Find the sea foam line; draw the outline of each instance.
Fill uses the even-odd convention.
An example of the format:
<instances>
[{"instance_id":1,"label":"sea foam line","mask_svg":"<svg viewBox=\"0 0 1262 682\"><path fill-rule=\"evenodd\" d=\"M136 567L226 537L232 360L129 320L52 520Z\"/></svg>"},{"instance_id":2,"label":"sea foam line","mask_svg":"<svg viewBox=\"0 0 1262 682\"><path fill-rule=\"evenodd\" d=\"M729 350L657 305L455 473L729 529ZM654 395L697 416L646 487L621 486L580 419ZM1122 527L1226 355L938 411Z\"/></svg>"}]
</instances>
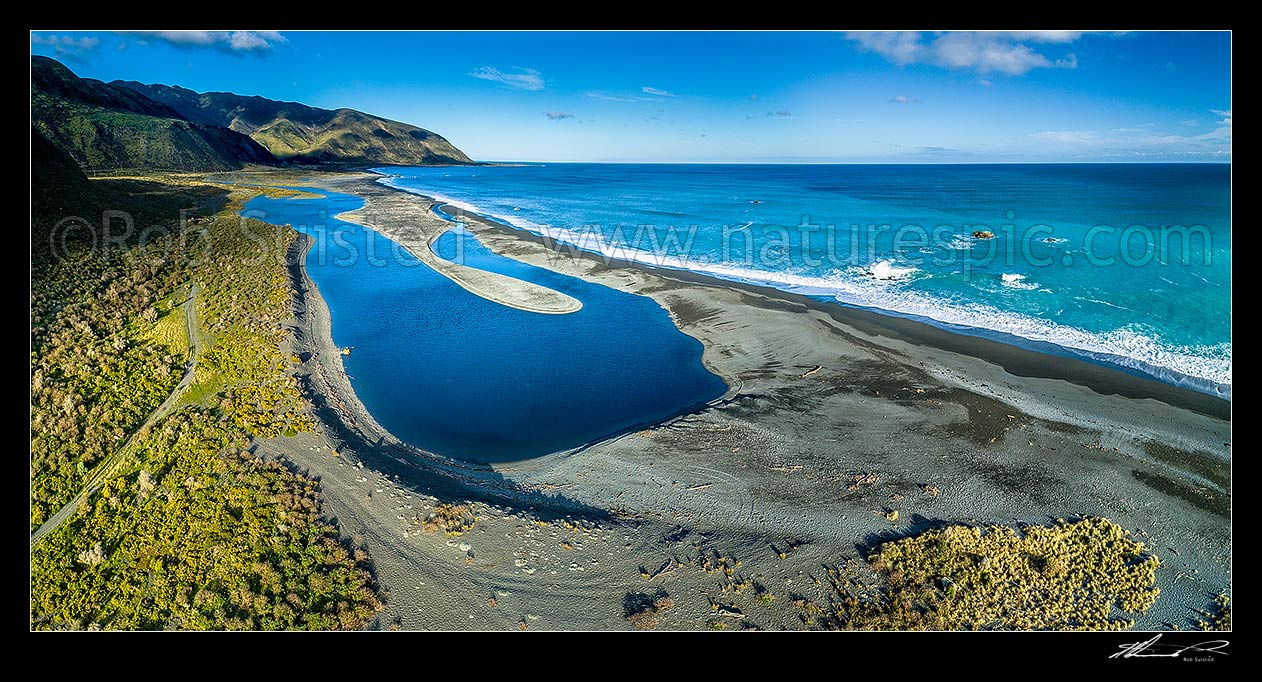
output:
<instances>
[{"instance_id":1,"label":"sea foam line","mask_svg":"<svg viewBox=\"0 0 1262 682\"><path fill-rule=\"evenodd\" d=\"M1093 359L1137 370L1165 381L1229 398L1231 391L1231 344L1191 347L1166 345L1134 329L1122 328L1100 333L1087 331L1029 315L1001 310L985 304L972 303L964 305L937 300L913 291L876 288L860 284L840 287L835 296L838 301L852 305L883 310L934 321L951 326L1004 334L1031 341L1049 343Z\"/></svg>"}]
</instances>

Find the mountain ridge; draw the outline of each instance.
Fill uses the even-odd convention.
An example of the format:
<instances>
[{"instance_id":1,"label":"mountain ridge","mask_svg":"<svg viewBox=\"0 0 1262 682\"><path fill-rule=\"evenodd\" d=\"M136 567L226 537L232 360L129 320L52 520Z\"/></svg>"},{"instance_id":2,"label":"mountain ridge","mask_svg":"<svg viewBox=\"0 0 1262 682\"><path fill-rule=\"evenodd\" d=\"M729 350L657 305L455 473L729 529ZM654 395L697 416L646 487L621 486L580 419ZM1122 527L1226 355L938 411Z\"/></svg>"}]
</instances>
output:
<instances>
[{"instance_id":1,"label":"mountain ridge","mask_svg":"<svg viewBox=\"0 0 1262 682\"><path fill-rule=\"evenodd\" d=\"M111 85L136 92L177 112L190 121L223 127L248 135L279 159L294 163L330 163L356 165L406 165L471 164L472 160L443 137L426 129L348 108L326 109L299 103L225 92L197 92L183 87L116 80Z\"/></svg>"},{"instance_id":2,"label":"mountain ridge","mask_svg":"<svg viewBox=\"0 0 1262 682\"><path fill-rule=\"evenodd\" d=\"M267 149L248 136L226 128L190 121L171 107L155 101L133 90L78 76L61 63L51 58L31 56L31 115L33 128L86 170L129 169L181 170L234 170L248 163L274 164L277 160Z\"/></svg>"},{"instance_id":3,"label":"mountain ridge","mask_svg":"<svg viewBox=\"0 0 1262 682\"><path fill-rule=\"evenodd\" d=\"M188 88L117 80L109 82L80 77L56 59L35 55L31 56L31 114L33 130L87 171L141 170L223 171L239 169L248 164L299 164L349 166L403 165L464 165L476 163L438 133L348 108L325 109L304 104L224 92L198 93Z\"/></svg>"}]
</instances>

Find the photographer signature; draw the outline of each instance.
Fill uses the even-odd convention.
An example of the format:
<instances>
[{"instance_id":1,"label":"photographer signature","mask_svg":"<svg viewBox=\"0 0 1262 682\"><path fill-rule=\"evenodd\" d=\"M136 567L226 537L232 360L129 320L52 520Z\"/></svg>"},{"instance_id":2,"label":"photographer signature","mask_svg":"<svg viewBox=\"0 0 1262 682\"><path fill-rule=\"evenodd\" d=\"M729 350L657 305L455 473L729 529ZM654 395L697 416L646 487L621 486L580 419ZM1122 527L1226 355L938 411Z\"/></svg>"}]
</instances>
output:
<instances>
[{"instance_id":1,"label":"photographer signature","mask_svg":"<svg viewBox=\"0 0 1262 682\"><path fill-rule=\"evenodd\" d=\"M1209 640L1191 645L1182 645L1160 644L1161 634L1157 634L1147 641L1129 643L1120 645L1119 650L1111 655L1110 659L1125 658L1181 658L1186 654L1217 654L1228 655L1223 649L1230 643L1226 640Z\"/></svg>"}]
</instances>

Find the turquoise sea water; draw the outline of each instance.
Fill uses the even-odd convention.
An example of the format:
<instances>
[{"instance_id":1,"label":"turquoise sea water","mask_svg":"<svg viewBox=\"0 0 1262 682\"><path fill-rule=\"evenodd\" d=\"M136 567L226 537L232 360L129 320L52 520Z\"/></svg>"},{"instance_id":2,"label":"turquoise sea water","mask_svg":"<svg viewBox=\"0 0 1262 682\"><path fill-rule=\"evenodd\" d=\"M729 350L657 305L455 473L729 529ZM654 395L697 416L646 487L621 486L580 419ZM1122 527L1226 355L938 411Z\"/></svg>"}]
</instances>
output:
<instances>
[{"instance_id":1,"label":"turquoise sea water","mask_svg":"<svg viewBox=\"0 0 1262 682\"><path fill-rule=\"evenodd\" d=\"M481 213L588 251L778 287L846 305L867 307L1059 354L1077 356L1229 398L1231 382L1231 285L1230 165L1140 164L803 166L548 164L444 168L381 168L386 184L447 200L460 209ZM992 231L994 239L974 239L973 232Z\"/></svg>"},{"instance_id":2,"label":"turquoise sea water","mask_svg":"<svg viewBox=\"0 0 1262 682\"><path fill-rule=\"evenodd\" d=\"M632 295L497 256L473 239L446 235L436 245L437 253L460 257L466 265L500 272L559 290L582 301L584 308L569 315L544 315L512 309L471 294L371 230L330 218L363 205L357 197L333 193L321 199L254 199L246 204L243 214L277 224L289 224L317 240L306 261L308 271L330 308L334 343L354 350L342 359L357 395L380 424L405 441L435 452L473 461L512 461L574 447L613 434L656 422L708 402L724 393L726 385L701 365L702 344L676 330L666 311L649 298Z\"/></svg>"}]
</instances>

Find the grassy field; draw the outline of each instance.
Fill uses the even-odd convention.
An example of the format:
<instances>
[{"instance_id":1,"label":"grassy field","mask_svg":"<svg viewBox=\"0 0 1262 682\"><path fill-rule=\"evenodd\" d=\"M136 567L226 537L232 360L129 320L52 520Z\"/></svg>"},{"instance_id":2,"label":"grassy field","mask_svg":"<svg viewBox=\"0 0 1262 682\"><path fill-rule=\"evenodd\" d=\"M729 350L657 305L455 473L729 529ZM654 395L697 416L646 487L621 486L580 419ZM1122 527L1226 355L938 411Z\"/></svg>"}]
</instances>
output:
<instances>
[{"instance_id":1,"label":"grassy field","mask_svg":"<svg viewBox=\"0 0 1262 682\"><path fill-rule=\"evenodd\" d=\"M284 199L305 199L320 198L323 196L313 192L295 189L281 187L259 186L256 187L247 185L233 184L229 186L234 190L245 192L254 192L271 198Z\"/></svg>"},{"instance_id":2,"label":"grassy field","mask_svg":"<svg viewBox=\"0 0 1262 682\"><path fill-rule=\"evenodd\" d=\"M137 335L140 338L165 348L173 355L187 355L190 349L186 326L186 317L181 301L175 300L188 293L186 288L178 291L176 296L166 298L154 308L155 321L141 328ZM158 310L166 311L159 314Z\"/></svg>"}]
</instances>

